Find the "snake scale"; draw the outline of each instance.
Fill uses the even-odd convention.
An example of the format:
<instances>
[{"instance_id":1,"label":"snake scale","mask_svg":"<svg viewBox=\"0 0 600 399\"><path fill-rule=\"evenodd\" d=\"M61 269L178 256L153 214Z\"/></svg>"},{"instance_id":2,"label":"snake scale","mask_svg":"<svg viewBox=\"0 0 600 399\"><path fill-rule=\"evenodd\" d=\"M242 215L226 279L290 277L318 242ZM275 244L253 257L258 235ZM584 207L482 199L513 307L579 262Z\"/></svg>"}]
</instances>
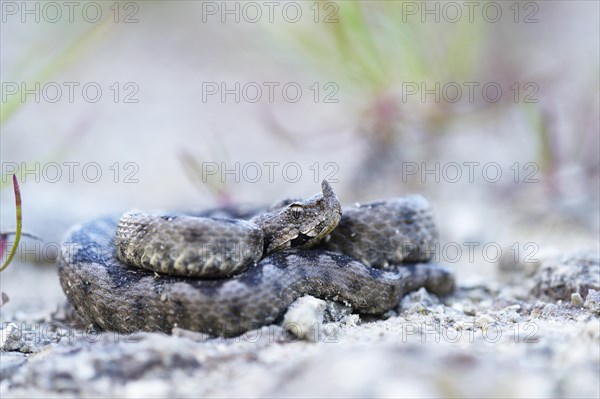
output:
<instances>
[{"instance_id":1,"label":"snake scale","mask_svg":"<svg viewBox=\"0 0 600 399\"><path fill-rule=\"evenodd\" d=\"M342 209L330 185L324 180L321 193L303 201L283 201L260 213L237 213L238 219L221 217L232 214L222 209L193 214L151 215L134 211L118 217L104 217L71 228L64 239L58 259L58 268L61 285L68 299L82 317L100 329L128 333L139 331L171 331L175 326L216 336L236 336L253 329L279 321L290 304L304 294L349 304L355 312L378 315L394 307L406 293L423 287L440 296L451 292L454 286L454 274L438 264L428 263L430 249L437 235L429 204L423 197L416 195L375 202Z\"/></svg>"}]
</instances>

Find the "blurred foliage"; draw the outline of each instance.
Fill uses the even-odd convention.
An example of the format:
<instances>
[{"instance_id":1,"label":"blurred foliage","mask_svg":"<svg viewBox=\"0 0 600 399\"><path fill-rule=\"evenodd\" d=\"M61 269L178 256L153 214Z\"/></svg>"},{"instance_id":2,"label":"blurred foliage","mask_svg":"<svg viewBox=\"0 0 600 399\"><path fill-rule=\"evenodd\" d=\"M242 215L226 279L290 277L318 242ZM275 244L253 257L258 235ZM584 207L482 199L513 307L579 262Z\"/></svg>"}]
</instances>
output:
<instances>
[{"instance_id":1,"label":"blurred foliage","mask_svg":"<svg viewBox=\"0 0 600 399\"><path fill-rule=\"evenodd\" d=\"M528 104L528 106L524 106L530 125L530 131L536 135L539 150L538 153L538 160L541 171L547 174L549 173L556 155L554 152L552 134L550 130L549 115L536 104Z\"/></svg>"},{"instance_id":2,"label":"blurred foliage","mask_svg":"<svg viewBox=\"0 0 600 399\"><path fill-rule=\"evenodd\" d=\"M434 84L435 82L468 80L479 56L483 39L486 33L484 23L463 21L452 24L424 24L417 18L403 18L403 1L364 2L360 1L336 1L337 9L332 9L332 2L320 0L320 19L327 21L327 16L331 15L331 22L295 26L282 33L287 44L315 69L327 76L334 76L341 85L355 89L356 93L367 94L372 102L392 91L399 95L398 89L402 82L422 82Z\"/></svg>"},{"instance_id":3,"label":"blurred foliage","mask_svg":"<svg viewBox=\"0 0 600 399\"><path fill-rule=\"evenodd\" d=\"M365 147L361 164L356 169L353 186L364 187L373 181L373 175L389 181L395 165L403 159L398 144L404 133L413 128L410 123L419 125L418 130L430 136L445 132L447 126L466 114L479 111L489 104L464 104L445 101L420 101L420 92L410 102L404 97L407 85L434 88L442 82L471 82L478 66L487 32L485 23L463 19L455 23L422 23L419 17L406 18L404 1L342 1L336 2L318 1L319 11L312 10L321 23L287 26L275 36L283 38L285 45L301 64L308 64L316 73L330 78L343 88L344 103L350 104L349 115L357 119L355 129L360 135Z\"/></svg>"},{"instance_id":4,"label":"blurred foliage","mask_svg":"<svg viewBox=\"0 0 600 399\"><path fill-rule=\"evenodd\" d=\"M184 170L195 188L206 190L211 196L215 197L219 205L224 207L232 205L234 202L232 197L233 193L226 184L225 180L221 178L219 174L206 173L202 165L206 162L204 158L200 158L191 154L186 150L181 150L179 157L180 162ZM220 151L221 157L213 157L210 159L228 159L223 156L223 151ZM213 149L212 153L216 153Z\"/></svg>"},{"instance_id":5,"label":"blurred foliage","mask_svg":"<svg viewBox=\"0 0 600 399\"><path fill-rule=\"evenodd\" d=\"M99 38L102 34L111 24L106 22L110 20L106 18L98 24L93 25L81 35L76 35L74 39L57 55L39 69L34 76L24 80L27 87L33 86L34 82L42 85L46 83L53 77L66 69L70 65L82 56L84 52L88 51L93 47L92 43ZM21 99L20 92L4 102L0 114L0 125L6 123L26 102ZM28 53L21 64L25 64L34 56ZM21 68L19 68L8 75L16 76Z\"/></svg>"},{"instance_id":6,"label":"blurred foliage","mask_svg":"<svg viewBox=\"0 0 600 399\"><path fill-rule=\"evenodd\" d=\"M94 24L80 34L76 34L72 40L60 51L54 56L50 58L48 62L39 67L33 75L26 77L20 76L25 65L31 63L36 49L24 52L23 59L17 63L17 67L12 71L8 73L9 79L3 77L3 80L9 80L22 81L26 82L26 87L33 87L35 82L43 85L65 70L83 56L87 52L94 48L94 44L102 37L109 27L115 25L110 23L110 19L106 18L97 24ZM21 109L25 106L27 102L22 100L20 91L3 102L0 108L0 127L2 127ZM75 134L70 135L66 141L47 157L48 160L54 161L63 157L68 148L72 148L73 140L73 136L77 136L81 132L75 132ZM7 188L10 184L4 183L10 181L4 174L0 183L0 189ZM27 164L25 168L19 168L17 177L19 178L23 170L27 169ZM0 129L0 139L2 134L2 129ZM77 126L78 129L83 126Z\"/></svg>"},{"instance_id":7,"label":"blurred foliage","mask_svg":"<svg viewBox=\"0 0 600 399\"><path fill-rule=\"evenodd\" d=\"M536 59L538 40L545 40L541 28L529 35L524 33L529 27L510 23L493 26L479 17L470 22L464 17L457 22L423 23L418 16L406 17L404 10L409 1L329 1L305 2L304 10L317 18L319 23L309 20L302 23L264 24L265 29L273 34L271 43L284 48L296 66L310 66L311 70L338 83L343 89L344 102L349 105L348 119L356 118L356 129L372 146L366 160L389 164L387 157L399 158L393 143L418 124L416 131L425 141L435 143L437 133L449 132L454 122L465 116L478 116L477 123L495 112L503 112L509 106L526 116L527 132L535 146L534 150L542 172L549 176L559 168L561 159L579 159L593 163L597 154L589 153L589 146L581 145L579 150L587 153L586 158L579 158L575 151L561 158L558 142L570 134L557 129L555 110L545 104L486 103L480 100L474 103L439 101L417 101L406 103L402 101L402 84L407 82L424 83L429 89L437 82L465 82L493 77L508 87L518 79L541 80L540 75L548 72L549 79L542 82L546 88L570 75L569 69L552 69L553 65L543 58ZM24 55L7 75L11 79L27 82L46 82L62 72L96 46L96 41L115 25L107 19L98 24L79 26L65 31L70 39L51 44L52 50L58 50L55 56L45 62L41 46L23 49ZM0 127L4 125L25 105L16 94L1 106ZM200 179L197 155L183 152L180 157L184 170L196 183ZM589 116L598 116L598 92L583 90L579 97ZM197 186L206 188L222 202L230 201L228 192L217 179ZM85 130L78 127L76 131L46 158L53 160L60 159L74 143L72 139ZM586 134L588 138L597 135L598 128L593 119L591 124L581 126L572 133ZM200 154L202 160L224 158L210 155L221 155L211 150L212 154ZM591 61L591 75L598 77L597 59ZM190 11L186 8L168 7L173 15ZM166 2L147 2L153 5L166 7ZM163 24L171 24L177 19L163 19ZM550 13L562 10L549 5ZM185 33L195 31L184 25ZM572 142L578 138L566 137ZM381 151L388 151L384 157Z\"/></svg>"},{"instance_id":8,"label":"blurred foliage","mask_svg":"<svg viewBox=\"0 0 600 399\"><path fill-rule=\"evenodd\" d=\"M540 84L550 92L572 72L543 59L547 46L540 53L537 32L541 26L510 23L493 25L480 18L462 18L456 22L423 23L418 15L408 18L404 12L407 1L337 1L333 7L332 2L321 0L318 19L326 23L288 24L273 35L281 40L297 64L309 64L318 75L331 78L344 88L344 101L358 108L359 113L349 112L350 117L358 116L358 132L365 141L365 157L357 172L367 171L365 181L380 174L384 166L394 162L401 162L403 145L393 147L411 129L435 149L438 134L451 131L456 122L483 122L488 118L502 118L514 111L525 117L523 129L530 138L532 155L538 163L550 193L555 192L556 174L566 160L579 159L585 170L594 170L592 177L597 180L597 153L583 157L578 153L561 154L560 141L576 142L580 136L589 144L594 144L593 135L597 135L597 127L577 126L576 118L570 117L574 126L572 134L558 130L557 121L562 113L572 108L563 100L546 97L540 92L540 101L528 104L521 100L513 101L511 92L506 92L501 101L494 103L478 98L473 102L423 101L406 102L402 100L403 83L418 83L432 89L436 83L494 81L507 89L523 79ZM597 102L597 92L583 90L575 99L586 109ZM564 12L560 5L547 3L545 8L546 23L551 27L550 14ZM597 60L588 78L598 77L598 67ZM598 117L598 109L589 113ZM548 106L557 102L557 107Z\"/></svg>"}]
</instances>

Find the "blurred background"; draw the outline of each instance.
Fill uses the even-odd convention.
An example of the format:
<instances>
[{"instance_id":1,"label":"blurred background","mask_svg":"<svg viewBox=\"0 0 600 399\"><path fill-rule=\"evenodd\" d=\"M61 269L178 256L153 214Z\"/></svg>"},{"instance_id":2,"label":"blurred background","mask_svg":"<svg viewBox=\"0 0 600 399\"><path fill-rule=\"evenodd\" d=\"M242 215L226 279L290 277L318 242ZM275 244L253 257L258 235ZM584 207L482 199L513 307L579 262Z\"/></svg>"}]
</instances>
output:
<instances>
[{"instance_id":1,"label":"blurred background","mask_svg":"<svg viewBox=\"0 0 600 399\"><path fill-rule=\"evenodd\" d=\"M540 252L599 246L599 3L584 1L518 2L457 2L366 1L254 2L128 1L56 3L2 1L1 76L2 83L1 140L2 178L0 227L4 232L15 228L11 173L16 173L22 185L24 229L55 245L70 225L104 214L118 213L133 207L150 210L199 208L234 203L270 203L282 197L306 197L318 191L321 179L329 179L343 204L421 192L433 203L443 242L498 242L504 249L516 244L523 256L528 242L536 243ZM473 270L494 270L489 264L462 258L454 264L462 279L473 278ZM18 265L2 275L5 285Z\"/></svg>"}]
</instances>

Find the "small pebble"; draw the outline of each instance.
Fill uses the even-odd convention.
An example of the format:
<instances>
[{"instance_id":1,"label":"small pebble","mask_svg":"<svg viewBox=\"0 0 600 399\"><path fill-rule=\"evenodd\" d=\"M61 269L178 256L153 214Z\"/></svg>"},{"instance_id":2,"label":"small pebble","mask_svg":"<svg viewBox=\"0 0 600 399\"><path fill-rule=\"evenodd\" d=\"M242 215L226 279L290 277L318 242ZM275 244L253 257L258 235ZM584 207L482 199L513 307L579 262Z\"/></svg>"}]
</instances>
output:
<instances>
[{"instance_id":1,"label":"small pebble","mask_svg":"<svg viewBox=\"0 0 600 399\"><path fill-rule=\"evenodd\" d=\"M346 326L349 327L356 327L360 322L360 316L357 314L352 314L348 316L341 322Z\"/></svg>"},{"instance_id":2,"label":"small pebble","mask_svg":"<svg viewBox=\"0 0 600 399\"><path fill-rule=\"evenodd\" d=\"M589 289L588 292L584 305L584 307L593 313L597 315L600 315L600 291L592 290L594 289Z\"/></svg>"},{"instance_id":3,"label":"small pebble","mask_svg":"<svg viewBox=\"0 0 600 399\"><path fill-rule=\"evenodd\" d=\"M571 305L575 306L580 307L584 304L584 301L580 294L577 292L571 294Z\"/></svg>"},{"instance_id":4,"label":"small pebble","mask_svg":"<svg viewBox=\"0 0 600 399\"><path fill-rule=\"evenodd\" d=\"M541 314L542 318L553 318L558 316L559 314L559 306L555 304L547 303L542 310Z\"/></svg>"},{"instance_id":5,"label":"small pebble","mask_svg":"<svg viewBox=\"0 0 600 399\"><path fill-rule=\"evenodd\" d=\"M326 301L326 308L324 312L324 322L337 322L342 320L352 313L352 307L333 301Z\"/></svg>"},{"instance_id":6,"label":"small pebble","mask_svg":"<svg viewBox=\"0 0 600 399\"><path fill-rule=\"evenodd\" d=\"M412 292L403 297L400 304L400 308L405 311L406 314L428 314L434 312L434 310L440 303L439 299L435 296L430 294L423 286L418 291Z\"/></svg>"},{"instance_id":7,"label":"small pebble","mask_svg":"<svg viewBox=\"0 0 600 399\"><path fill-rule=\"evenodd\" d=\"M487 325L495 323L496 321L493 317L487 314L481 314L476 317L475 322L475 327L478 327L483 329L487 328Z\"/></svg>"},{"instance_id":8,"label":"small pebble","mask_svg":"<svg viewBox=\"0 0 600 399\"><path fill-rule=\"evenodd\" d=\"M24 344L22 340L22 336L21 332L18 327L13 324L9 324L2 330L0 330L0 349L4 351L19 351Z\"/></svg>"},{"instance_id":9,"label":"small pebble","mask_svg":"<svg viewBox=\"0 0 600 399\"><path fill-rule=\"evenodd\" d=\"M477 307L474 305L469 303L464 305L463 310L464 314L470 316L475 316L477 312Z\"/></svg>"}]
</instances>

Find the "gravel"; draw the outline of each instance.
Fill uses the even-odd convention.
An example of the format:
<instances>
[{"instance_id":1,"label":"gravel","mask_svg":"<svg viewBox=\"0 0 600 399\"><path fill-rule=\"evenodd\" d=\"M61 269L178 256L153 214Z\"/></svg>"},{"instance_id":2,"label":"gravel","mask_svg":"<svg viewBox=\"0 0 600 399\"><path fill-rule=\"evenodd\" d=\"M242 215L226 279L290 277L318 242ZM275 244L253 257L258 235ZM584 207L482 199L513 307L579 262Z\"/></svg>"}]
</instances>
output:
<instances>
[{"instance_id":1,"label":"gravel","mask_svg":"<svg viewBox=\"0 0 600 399\"><path fill-rule=\"evenodd\" d=\"M600 293L596 271L599 259L589 252L576 252L542 260L531 278L513 279L513 284L491 279L478 284L460 285L451 296L441 299L423 288L405 296L396 309L379 318L353 314L347 306L310 297L299 299L284 320L312 327L317 323L319 334L300 335L279 325L267 326L234 338L216 338L190 331L174 329L172 334L142 333L128 336L96 331L86 326L65 302L51 310L19 310L11 313L3 309L2 339L0 395L4 397L249 397L600 397ZM507 273L520 273L516 268Z\"/></svg>"}]
</instances>

